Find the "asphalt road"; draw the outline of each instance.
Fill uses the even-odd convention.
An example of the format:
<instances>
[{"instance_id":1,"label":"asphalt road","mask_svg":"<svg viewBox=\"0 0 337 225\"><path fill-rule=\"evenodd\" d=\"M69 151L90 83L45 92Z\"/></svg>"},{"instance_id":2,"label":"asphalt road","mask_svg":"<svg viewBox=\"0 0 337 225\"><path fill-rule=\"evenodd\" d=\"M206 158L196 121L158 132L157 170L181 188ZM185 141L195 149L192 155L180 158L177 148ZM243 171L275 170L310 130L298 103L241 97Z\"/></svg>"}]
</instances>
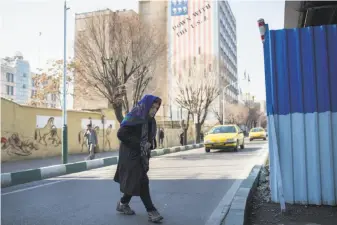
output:
<instances>
[{"instance_id":1,"label":"asphalt road","mask_svg":"<svg viewBox=\"0 0 337 225\"><path fill-rule=\"evenodd\" d=\"M115 212L116 203L120 197L119 186L112 181L116 166L110 166L102 168L55 178L2 189L1 199L2 203L1 212L1 223L7 225L97 225L142 225L149 224L146 212L139 198L135 197L131 200L131 205L138 215L132 216L124 216ZM163 223L173 225L184 225L188 224L199 225L204 225L223 197L230 188L236 179L244 179L256 162L268 150L260 148L267 142L255 141L246 144L246 149L235 152L227 152L213 151L209 153L205 153L203 148L194 150L166 155L151 159L149 172L152 198L156 206L165 218Z\"/></svg>"}]
</instances>

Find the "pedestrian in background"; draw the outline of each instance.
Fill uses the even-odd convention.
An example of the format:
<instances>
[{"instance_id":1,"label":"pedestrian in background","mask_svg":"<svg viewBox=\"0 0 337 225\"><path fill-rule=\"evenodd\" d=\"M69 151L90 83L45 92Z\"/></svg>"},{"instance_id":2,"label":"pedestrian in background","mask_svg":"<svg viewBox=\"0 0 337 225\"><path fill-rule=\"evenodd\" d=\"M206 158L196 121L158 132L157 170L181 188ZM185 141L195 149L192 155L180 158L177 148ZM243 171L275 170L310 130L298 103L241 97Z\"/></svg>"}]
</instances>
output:
<instances>
[{"instance_id":1,"label":"pedestrian in background","mask_svg":"<svg viewBox=\"0 0 337 225\"><path fill-rule=\"evenodd\" d=\"M163 128L160 128L158 136L159 136L158 140L159 138L159 146L162 147L163 147L163 143L164 137L165 136Z\"/></svg>"},{"instance_id":2,"label":"pedestrian in background","mask_svg":"<svg viewBox=\"0 0 337 225\"><path fill-rule=\"evenodd\" d=\"M154 117L161 104L161 99L152 95L145 95L129 113L125 117L117 133L117 137L121 141L119 153L119 159L114 179L114 181L120 184L120 191L124 194L117 204L116 210L126 215L134 215L135 213L129 206L132 196L140 196L148 214L149 221L154 222L160 222L163 218L159 213L153 204L150 196L149 179L147 174L149 170L149 162L151 151L154 147L152 143L156 137L156 122Z\"/></svg>"},{"instance_id":3,"label":"pedestrian in background","mask_svg":"<svg viewBox=\"0 0 337 225\"><path fill-rule=\"evenodd\" d=\"M180 137L180 143L182 147L184 144L184 131L180 134L179 139Z\"/></svg>"},{"instance_id":4,"label":"pedestrian in background","mask_svg":"<svg viewBox=\"0 0 337 225\"><path fill-rule=\"evenodd\" d=\"M89 155L86 159L87 160L91 160L95 158L95 149L97 145L98 141L97 139L97 135L94 129L92 129L92 125L91 123L87 125L87 129L84 135L87 139L87 143Z\"/></svg>"}]
</instances>

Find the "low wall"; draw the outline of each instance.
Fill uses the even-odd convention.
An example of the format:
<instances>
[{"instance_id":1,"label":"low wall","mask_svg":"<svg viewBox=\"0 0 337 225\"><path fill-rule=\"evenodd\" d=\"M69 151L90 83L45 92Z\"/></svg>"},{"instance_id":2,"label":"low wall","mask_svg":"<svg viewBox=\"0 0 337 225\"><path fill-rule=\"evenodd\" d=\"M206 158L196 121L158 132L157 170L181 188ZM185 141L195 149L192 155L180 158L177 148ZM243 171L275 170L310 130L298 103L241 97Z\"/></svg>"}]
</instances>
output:
<instances>
[{"instance_id":1,"label":"low wall","mask_svg":"<svg viewBox=\"0 0 337 225\"><path fill-rule=\"evenodd\" d=\"M60 109L39 108L21 105L3 98L1 98L1 162L29 159L35 159L61 155L62 143L62 113ZM119 142L116 136L119 125L112 110L108 109L103 109L96 112L68 110L68 150L69 154L87 153L86 141L83 136L87 124L91 121L93 126L97 133L98 139L98 151L117 151ZM158 127L163 127L165 132L164 147L179 146L179 135L181 131L178 122L162 122L158 121ZM194 127L190 126L188 137L188 143L194 143ZM101 119L102 115L105 115L105 122L103 126Z\"/></svg>"}]
</instances>

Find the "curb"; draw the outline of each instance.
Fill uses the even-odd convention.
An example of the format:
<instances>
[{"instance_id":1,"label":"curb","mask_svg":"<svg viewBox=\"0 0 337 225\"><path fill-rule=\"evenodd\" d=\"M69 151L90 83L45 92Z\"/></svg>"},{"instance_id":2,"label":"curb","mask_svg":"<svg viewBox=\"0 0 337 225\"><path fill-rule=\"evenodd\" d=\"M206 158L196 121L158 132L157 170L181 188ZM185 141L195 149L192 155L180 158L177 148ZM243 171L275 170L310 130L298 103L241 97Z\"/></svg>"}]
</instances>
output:
<instances>
[{"instance_id":1,"label":"curb","mask_svg":"<svg viewBox=\"0 0 337 225\"><path fill-rule=\"evenodd\" d=\"M252 169L248 177L244 180L242 182L239 188L235 194L228 212L222 221L221 225L242 225L246 224L248 215L250 208L250 203L252 199L253 195L256 190L258 184L259 178L261 171L265 164L268 158L268 154L265 160L264 158L264 163L261 165L255 165Z\"/></svg>"},{"instance_id":2,"label":"curb","mask_svg":"<svg viewBox=\"0 0 337 225\"><path fill-rule=\"evenodd\" d=\"M102 167L114 165L118 164L118 156L102 158L91 160L65 164L56 165L21 171L9 173L1 173L1 187L3 188L31 182L50 178L73 173L81 172ZM203 144L195 144L193 145L181 146L155 150L151 151L151 157L159 156L173 153L183 151L190 150L203 147Z\"/></svg>"}]
</instances>

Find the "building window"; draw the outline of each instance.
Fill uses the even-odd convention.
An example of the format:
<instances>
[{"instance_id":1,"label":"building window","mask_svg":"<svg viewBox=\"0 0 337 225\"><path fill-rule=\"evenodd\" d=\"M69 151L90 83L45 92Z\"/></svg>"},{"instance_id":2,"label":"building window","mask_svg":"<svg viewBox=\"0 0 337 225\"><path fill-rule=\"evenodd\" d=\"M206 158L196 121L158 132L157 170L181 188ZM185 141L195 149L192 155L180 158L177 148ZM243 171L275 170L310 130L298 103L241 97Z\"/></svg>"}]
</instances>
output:
<instances>
[{"instance_id":1,"label":"building window","mask_svg":"<svg viewBox=\"0 0 337 225\"><path fill-rule=\"evenodd\" d=\"M26 85L24 83L22 87L25 89L26 87Z\"/></svg>"},{"instance_id":2,"label":"building window","mask_svg":"<svg viewBox=\"0 0 337 225\"><path fill-rule=\"evenodd\" d=\"M28 75L25 73L23 73L23 77L26 77Z\"/></svg>"},{"instance_id":3,"label":"building window","mask_svg":"<svg viewBox=\"0 0 337 225\"><path fill-rule=\"evenodd\" d=\"M6 73L6 81L9 82L14 83L14 74L10 73Z\"/></svg>"},{"instance_id":4,"label":"building window","mask_svg":"<svg viewBox=\"0 0 337 225\"><path fill-rule=\"evenodd\" d=\"M6 85L7 96L8 95L9 95L13 96L14 94L14 87L12 86Z\"/></svg>"},{"instance_id":5,"label":"building window","mask_svg":"<svg viewBox=\"0 0 337 225\"><path fill-rule=\"evenodd\" d=\"M196 57L194 57L193 62L194 60L194 66L196 63Z\"/></svg>"},{"instance_id":6,"label":"building window","mask_svg":"<svg viewBox=\"0 0 337 225\"><path fill-rule=\"evenodd\" d=\"M198 53L200 56L201 52L201 47L199 47L198 49Z\"/></svg>"},{"instance_id":7,"label":"building window","mask_svg":"<svg viewBox=\"0 0 337 225\"><path fill-rule=\"evenodd\" d=\"M209 72L212 72L212 66L213 65L209 64Z\"/></svg>"}]
</instances>

